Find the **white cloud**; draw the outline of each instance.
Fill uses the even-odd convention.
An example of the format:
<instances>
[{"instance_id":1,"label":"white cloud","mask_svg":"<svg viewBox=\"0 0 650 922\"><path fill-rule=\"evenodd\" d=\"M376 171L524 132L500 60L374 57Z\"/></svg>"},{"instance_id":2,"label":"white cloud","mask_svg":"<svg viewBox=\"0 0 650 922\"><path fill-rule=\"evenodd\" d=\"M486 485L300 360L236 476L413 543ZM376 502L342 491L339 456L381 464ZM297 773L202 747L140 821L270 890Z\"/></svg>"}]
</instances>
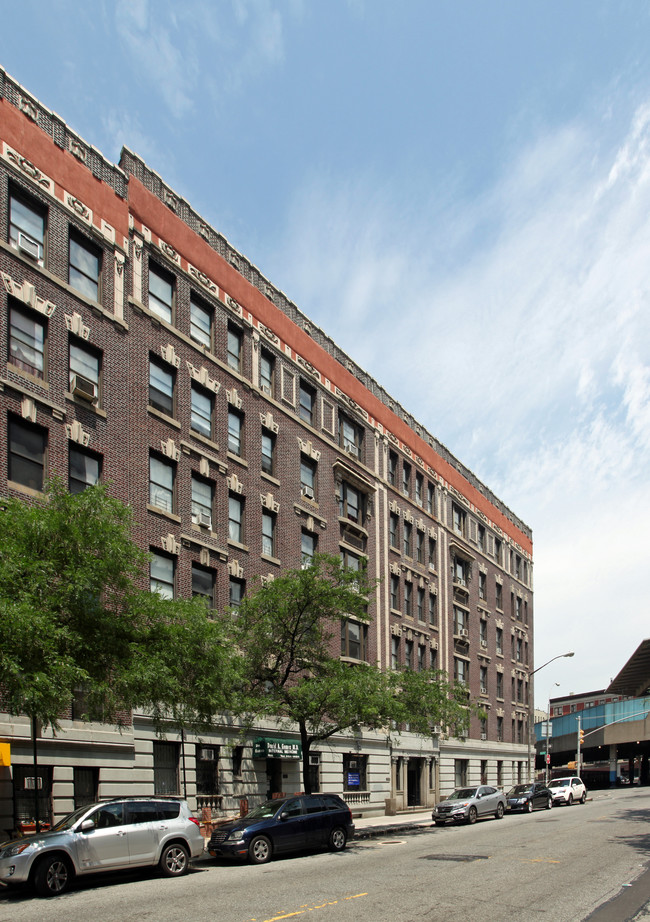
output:
<instances>
[{"instance_id":1,"label":"white cloud","mask_svg":"<svg viewBox=\"0 0 650 922\"><path fill-rule=\"evenodd\" d=\"M312 177L294 202L289 229L273 257L272 274L302 307L533 528L536 553L537 662L542 664L568 642L577 650L570 667L576 689L604 686L647 632L644 571L647 567L650 497L650 105L643 104L609 149L605 149L600 125L575 124L542 138L504 164L502 179L478 201L438 201L435 194L400 203L372 175L337 185L332 176Z\"/></svg>"}]
</instances>

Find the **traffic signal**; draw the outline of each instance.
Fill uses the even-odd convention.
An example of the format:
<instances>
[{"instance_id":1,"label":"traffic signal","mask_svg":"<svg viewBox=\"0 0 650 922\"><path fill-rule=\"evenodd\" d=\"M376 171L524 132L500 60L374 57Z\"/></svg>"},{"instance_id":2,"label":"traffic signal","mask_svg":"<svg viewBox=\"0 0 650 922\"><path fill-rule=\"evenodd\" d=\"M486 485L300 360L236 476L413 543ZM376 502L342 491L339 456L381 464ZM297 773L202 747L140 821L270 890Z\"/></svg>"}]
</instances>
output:
<instances>
[{"instance_id":1,"label":"traffic signal","mask_svg":"<svg viewBox=\"0 0 650 922\"><path fill-rule=\"evenodd\" d=\"M584 742L584 731L581 727L579 730L579 745L582 746Z\"/></svg>"}]
</instances>

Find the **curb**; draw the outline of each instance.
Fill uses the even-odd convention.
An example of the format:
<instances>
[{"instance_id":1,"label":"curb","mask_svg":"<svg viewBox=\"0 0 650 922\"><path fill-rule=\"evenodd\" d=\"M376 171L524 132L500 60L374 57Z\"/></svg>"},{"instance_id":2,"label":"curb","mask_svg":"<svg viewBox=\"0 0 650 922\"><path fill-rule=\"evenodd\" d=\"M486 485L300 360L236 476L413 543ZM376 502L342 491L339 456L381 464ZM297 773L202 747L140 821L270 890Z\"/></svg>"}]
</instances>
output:
<instances>
[{"instance_id":1,"label":"curb","mask_svg":"<svg viewBox=\"0 0 650 922\"><path fill-rule=\"evenodd\" d=\"M432 828L433 822L425 822L423 823L415 823L385 826L373 826L360 829L356 829L352 841L369 838L386 836L411 834Z\"/></svg>"}]
</instances>

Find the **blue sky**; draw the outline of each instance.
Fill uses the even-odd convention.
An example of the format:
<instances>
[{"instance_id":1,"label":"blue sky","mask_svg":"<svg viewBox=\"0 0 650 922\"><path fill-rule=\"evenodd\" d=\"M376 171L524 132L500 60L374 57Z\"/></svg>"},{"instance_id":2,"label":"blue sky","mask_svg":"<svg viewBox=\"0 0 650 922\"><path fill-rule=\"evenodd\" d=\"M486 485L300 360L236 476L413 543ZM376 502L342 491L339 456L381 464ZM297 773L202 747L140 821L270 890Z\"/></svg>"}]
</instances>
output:
<instances>
[{"instance_id":1,"label":"blue sky","mask_svg":"<svg viewBox=\"0 0 650 922\"><path fill-rule=\"evenodd\" d=\"M134 150L381 383L533 528L535 547L536 665L572 648L575 658L556 662L536 678L536 697L603 688L648 631L650 472L650 5L634 2L496 0L477 2L357 0L118 0L114 2L1 2L0 65L115 162L124 143Z\"/></svg>"}]
</instances>

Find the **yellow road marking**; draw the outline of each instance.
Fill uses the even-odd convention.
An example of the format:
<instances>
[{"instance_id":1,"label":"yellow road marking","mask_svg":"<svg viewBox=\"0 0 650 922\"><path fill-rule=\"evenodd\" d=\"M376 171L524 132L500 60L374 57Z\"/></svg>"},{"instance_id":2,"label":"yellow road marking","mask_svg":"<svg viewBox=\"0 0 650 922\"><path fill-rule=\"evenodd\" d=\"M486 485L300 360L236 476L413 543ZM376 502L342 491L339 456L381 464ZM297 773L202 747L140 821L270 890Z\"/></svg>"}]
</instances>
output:
<instances>
[{"instance_id":1,"label":"yellow road marking","mask_svg":"<svg viewBox=\"0 0 650 922\"><path fill-rule=\"evenodd\" d=\"M539 857L531 859L525 858L518 858L517 860L524 862L533 863L554 863L559 864L560 860L543 857Z\"/></svg>"},{"instance_id":2,"label":"yellow road marking","mask_svg":"<svg viewBox=\"0 0 650 922\"><path fill-rule=\"evenodd\" d=\"M299 910L276 915L263 921L266 922L278 922L281 920L293 917L329 906L334 906L340 902L359 898L369 895L366 892L344 897L340 900L336 900L328 901L322 904L315 904L311 906L304 904ZM251 920L251 922L256 922L256 920Z\"/></svg>"}]
</instances>

